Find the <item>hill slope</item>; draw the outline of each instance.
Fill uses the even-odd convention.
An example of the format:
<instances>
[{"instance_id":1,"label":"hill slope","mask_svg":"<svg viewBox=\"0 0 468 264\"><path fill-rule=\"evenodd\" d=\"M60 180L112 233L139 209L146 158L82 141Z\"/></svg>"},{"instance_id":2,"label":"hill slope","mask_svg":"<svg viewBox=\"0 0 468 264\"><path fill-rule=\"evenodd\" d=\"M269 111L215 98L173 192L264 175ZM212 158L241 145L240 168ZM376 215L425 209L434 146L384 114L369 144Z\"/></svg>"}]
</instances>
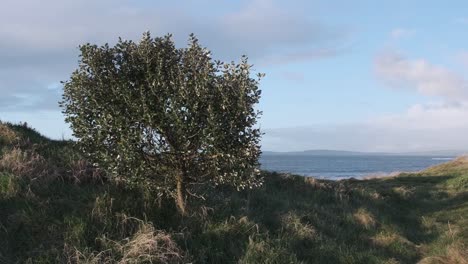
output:
<instances>
[{"instance_id":1,"label":"hill slope","mask_svg":"<svg viewBox=\"0 0 468 264\"><path fill-rule=\"evenodd\" d=\"M183 218L179 217L173 203L145 190L130 190L107 181L103 173L89 165L73 149L72 142L50 141L24 126L0 125L0 263L220 263L416 263L466 263L468 255L468 160L463 158L413 174L402 174L396 177L362 180L330 181L271 173L264 173L266 184L260 189L239 192L224 186L208 192L205 201L193 199L191 216Z\"/></svg>"}]
</instances>

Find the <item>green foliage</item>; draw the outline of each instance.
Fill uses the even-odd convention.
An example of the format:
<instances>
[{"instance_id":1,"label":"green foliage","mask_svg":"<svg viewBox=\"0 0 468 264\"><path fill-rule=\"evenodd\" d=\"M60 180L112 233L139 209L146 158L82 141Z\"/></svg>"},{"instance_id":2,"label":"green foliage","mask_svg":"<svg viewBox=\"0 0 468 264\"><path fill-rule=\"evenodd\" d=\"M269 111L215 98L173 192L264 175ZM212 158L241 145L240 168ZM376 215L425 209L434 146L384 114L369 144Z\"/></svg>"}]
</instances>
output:
<instances>
[{"instance_id":1,"label":"green foliage","mask_svg":"<svg viewBox=\"0 0 468 264\"><path fill-rule=\"evenodd\" d=\"M186 195L194 192L193 185L208 183L212 185L229 184L241 189L260 186L258 166L260 130L255 126L260 112L254 109L260 98L259 79L250 78L250 66L244 56L239 64L213 61L208 50L199 45L198 41L192 34L187 48L177 48L169 35L161 38L153 38L146 32L139 43L121 40L113 47L106 45L100 47L89 44L81 46L81 58L79 67L64 85L64 95L61 104L80 146L89 159L103 168L116 180L124 182L130 186L144 186L177 199L179 208L183 211Z\"/></svg>"}]
</instances>

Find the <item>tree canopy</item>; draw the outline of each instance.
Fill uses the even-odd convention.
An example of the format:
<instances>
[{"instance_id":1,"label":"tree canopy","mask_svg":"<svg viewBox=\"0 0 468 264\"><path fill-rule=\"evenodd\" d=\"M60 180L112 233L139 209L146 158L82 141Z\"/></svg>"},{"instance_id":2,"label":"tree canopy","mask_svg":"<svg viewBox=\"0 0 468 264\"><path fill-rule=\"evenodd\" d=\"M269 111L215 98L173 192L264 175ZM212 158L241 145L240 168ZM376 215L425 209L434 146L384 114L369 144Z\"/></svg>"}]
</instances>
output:
<instances>
[{"instance_id":1,"label":"tree canopy","mask_svg":"<svg viewBox=\"0 0 468 264\"><path fill-rule=\"evenodd\" d=\"M177 48L170 35L152 38L150 33L145 33L139 42L119 39L115 46L87 44L80 46L81 55L78 68L64 84L64 93L61 105L80 147L91 161L105 170L113 179L132 186L145 186L163 195L174 197L181 213L186 213L186 200L189 194L195 195L195 184L212 185L227 184L235 186L239 189L257 187L263 182L259 176L260 131L256 123L261 112L255 109L260 97L259 81L263 75L251 76L252 65L248 64L247 57L243 56L239 63L226 63L212 59L210 51L200 45L196 37L191 34L187 48Z\"/></svg>"}]
</instances>

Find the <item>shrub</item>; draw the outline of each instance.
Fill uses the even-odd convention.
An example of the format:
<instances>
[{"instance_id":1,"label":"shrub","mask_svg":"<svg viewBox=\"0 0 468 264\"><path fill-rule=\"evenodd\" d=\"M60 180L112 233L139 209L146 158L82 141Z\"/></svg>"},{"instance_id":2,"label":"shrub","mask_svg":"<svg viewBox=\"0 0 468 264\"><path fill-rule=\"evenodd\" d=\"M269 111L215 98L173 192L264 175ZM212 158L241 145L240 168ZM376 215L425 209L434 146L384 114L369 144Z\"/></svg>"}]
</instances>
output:
<instances>
[{"instance_id":1,"label":"shrub","mask_svg":"<svg viewBox=\"0 0 468 264\"><path fill-rule=\"evenodd\" d=\"M260 112L254 108L260 97L258 82L262 74L256 79L250 77L250 66L245 55L239 64L213 61L208 50L199 45L198 41L192 34L187 48L177 48L169 35L161 38L153 38L146 32L139 43L121 40L113 47L106 45L100 47L89 44L81 46L81 59L78 68L64 85L64 93L61 105L81 148L90 160L105 169L108 174L130 186L144 185L160 193L174 197L181 214L185 213L187 195L195 193L195 185L206 185L231 184L239 189L256 187L260 184L258 165L260 132L256 125Z\"/></svg>"}]
</instances>

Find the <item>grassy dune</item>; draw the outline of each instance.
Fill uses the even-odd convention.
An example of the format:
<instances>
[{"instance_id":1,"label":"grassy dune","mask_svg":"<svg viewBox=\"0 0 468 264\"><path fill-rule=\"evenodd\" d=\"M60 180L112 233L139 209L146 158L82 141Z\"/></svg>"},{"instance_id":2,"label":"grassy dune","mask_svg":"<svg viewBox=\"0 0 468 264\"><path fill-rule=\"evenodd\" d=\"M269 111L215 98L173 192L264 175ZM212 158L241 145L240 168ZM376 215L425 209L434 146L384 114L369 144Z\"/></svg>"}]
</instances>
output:
<instances>
[{"instance_id":1,"label":"grassy dune","mask_svg":"<svg viewBox=\"0 0 468 264\"><path fill-rule=\"evenodd\" d=\"M211 190L205 201L191 200L192 213L185 218L179 217L172 201L165 200L146 190L130 190L106 181L105 175L88 164L73 148L71 142L49 140L23 125L0 124L0 263L316 263L468 263L468 158L463 158L428 169L420 173L402 174L395 177L360 180L330 181L264 172L265 185L259 189L239 192L227 187Z\"/></svg>"}]
</instances>

